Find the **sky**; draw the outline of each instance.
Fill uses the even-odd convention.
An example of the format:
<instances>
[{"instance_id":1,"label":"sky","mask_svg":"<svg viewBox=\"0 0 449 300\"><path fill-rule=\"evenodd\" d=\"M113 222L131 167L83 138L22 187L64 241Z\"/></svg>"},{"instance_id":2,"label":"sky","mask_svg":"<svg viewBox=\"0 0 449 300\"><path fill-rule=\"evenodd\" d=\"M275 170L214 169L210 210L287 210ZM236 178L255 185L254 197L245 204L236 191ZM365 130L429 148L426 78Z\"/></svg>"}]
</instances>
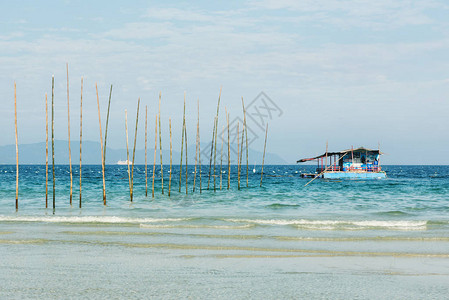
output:
<instances>
[{"instance_id":1,"label":"sky","mask_svg":"<svg viewBox=\"0 0 449 300\"><path fill-rule=\"evenodd\" d=\"M372 148L380 146L385 164L449 164L449 5L446 1L382 0L302 0L267 0L263 1L73 1L2 1L0 24L0 145L14 144L14 81L17 85L19 143L33 143L45 141L45 92L51 104L51 77L55 75L55 139L67 140L67 95L66 62L69 68L71 140L79 140L80 80L83 75L83 140L100 141L95 86L97 82L103 130L105 122L109 87L113 84L108 140L108 147L126 148L125 127L125 109L127 109L131 145L137 106L137 98L141 99L137 149L144 146L145 106L148 106L148 137L150 148L154 146L154 126L159 94L161 92L162 142L165 149L169 147L169 117L172 123L174 147L180 148L184 93L186 97L186 120L189 145L195 143L198 100L200 105L200 134L202 143L207 144L211 138L218 97L222 87L219 123L220 133L225 123L225 105L232 124L242 120L242 96L248 108L248 127L252 135L251 147L262 152L266 125L269 124L267 151L278 154L289 163L323 153L328 142L330 152L361 146Z\"/></svg>"}]
</instances>

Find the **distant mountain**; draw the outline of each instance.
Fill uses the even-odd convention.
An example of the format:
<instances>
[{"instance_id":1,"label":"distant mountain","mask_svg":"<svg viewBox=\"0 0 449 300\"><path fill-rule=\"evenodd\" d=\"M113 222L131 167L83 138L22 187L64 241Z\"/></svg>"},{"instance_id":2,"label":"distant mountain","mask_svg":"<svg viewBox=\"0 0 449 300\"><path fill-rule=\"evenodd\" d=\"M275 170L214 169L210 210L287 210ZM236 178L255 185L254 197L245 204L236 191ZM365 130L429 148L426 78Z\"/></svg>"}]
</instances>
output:
<instances>
[{"instance_id":1,"label":"distant mountain","mask_svg":"<svg viewBox=\"0 0 449 300\"><path fill-rule=\"evenodd\" d=\"M19 164L45 164L45 142L40 143L26 144L19 145ZM83 141L82 148L82 164L101 164L101 150L99 142L87 141ZM55 140L55 164L69 164L68 149L68 142L61 140ZM15 145L0 146L0 164L15 164ZM106 154L106 164L116 164L118 160L126 161L126 149L115 149L107 147ZM263 153L249 148L249 165L261 165ZM287 164L286 161L276 154L266 152L265 164ZM79 164L79 141L73 141L71 144L72 158L72 164L75 165ZM210 164L210 148L206 148L201 145L201 161L203 165ZM143 149L136 149L135 160L135 164L145 164L145 154ZM187 148L188 158L188 164L191 165L195 163L195 145L191 145ZM232 149L237 149L237 145L231 145L231 164L236 164L237 158L237 152ZM169 150L163 150L163 164L170 164L170 155ZM180 151L173 151L173 165L180 164ZM148 164L153 164L154 148L149 148L147 154ZM227 154L226 147L223 151L223 164L227 164ZM217 164L220 164L220 152L221 148L217 148L216 157ZM246 164L246 152L244 148L243 155L243 164ZM51 144L49 144L49 162L51 165ZM156 163L159 163L159 148L156 157ZM130 161L132 161L132 149L130 149Z\"/></svg>"}]
</instances>

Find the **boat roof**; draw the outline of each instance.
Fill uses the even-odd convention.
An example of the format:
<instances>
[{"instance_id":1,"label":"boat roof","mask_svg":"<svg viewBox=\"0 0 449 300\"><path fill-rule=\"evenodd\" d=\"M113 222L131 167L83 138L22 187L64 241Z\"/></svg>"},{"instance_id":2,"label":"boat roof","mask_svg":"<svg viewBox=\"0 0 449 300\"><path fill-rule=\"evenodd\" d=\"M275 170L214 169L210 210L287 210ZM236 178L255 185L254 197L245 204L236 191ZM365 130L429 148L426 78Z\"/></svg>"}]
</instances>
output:
<instances>
[{"instance_id":1,"label":"boat roof","mask_svg":"<svg viewBox=\"0 0 449 300\"><path fill-rule=\"evenodd\" d=\"M382 154L384 154L378 150L370 149L362 147L358 147L360 148L353 149L349 149L341 151L335 152L328 152L318 156L310 158L306 158L298 160L297 163L300 163L310 161L317 159L319 159L323 157L335 155L342 155L352 152L350 151L357 152L368 152L381 155Z\"/></svg>"}]
</instances>

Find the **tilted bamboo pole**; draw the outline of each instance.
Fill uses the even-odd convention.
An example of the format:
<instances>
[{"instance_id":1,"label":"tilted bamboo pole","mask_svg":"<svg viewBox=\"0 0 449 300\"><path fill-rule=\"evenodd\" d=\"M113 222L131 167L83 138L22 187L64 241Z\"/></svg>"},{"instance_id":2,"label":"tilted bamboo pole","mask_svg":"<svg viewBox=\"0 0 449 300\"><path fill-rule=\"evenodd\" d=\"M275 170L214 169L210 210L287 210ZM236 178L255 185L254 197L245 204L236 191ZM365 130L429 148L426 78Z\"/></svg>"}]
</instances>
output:
<instances>
[{"instance_id":1,"label":"tilted bamboo pole","mask_svg":"<svg viewBox=\"0 0 449 300\"><path fill-rule=\"evenodd\" d=\"M155 170L156 172L155 166L156 162L157 144L157 135L158 119L158 115L156 115L155 128L155 142L154 153L153 166L153 170L152 187L152 198L154 198L154 193L155 175Z\"/></svg>"},{"instance_id":2,"label":"tilted bamboo pole","mask_svg":"<svg viewBox=\"0 0 449 300\"><path fill-rule=\"evenodd\" d=\"M263 172L264 165L264 161L266 149L267 136L268 128L268 124L267 122L266 129L265 139L264 146L263 159L262 163L261 174L260 186L262 186Z\"/></svg>"},{"instance_id":3,"label":"tilted bamboo pole","mask_svg":"<svg viewBox=\"0 0 449 300\"><path fill-rule=\"evenodd\" d=\"M16 187L15 206L16 210L18 210L18 201L19 183L19 159L18 144L18 140L17 111L17 106L16 87L16 82L14 82L14 99L15 119L15 138L16 158Z\"/></svg>"},{"instance_id":4,"label":"tilted bamboo pole","mask_svg":"<svg viewBox=\"0 0 449 300\"><path fill-rule=\"evenodd\" d=\"M227 144L228 148L227 155L228 153L228 177L227 188L229 191L230 187L230 175L231 171L230 156L230 135L229 120L230 116L228 112L227 114L227 111L225 111L226 115L227 127L227 134L228 140Z\"/></svg>"},{"instance_id":5,"label":"tilted bamboo pole","mask_svg":"<svg viewBox=\"0 0 449 300\"><path fill-rule=\"evenodd\" d=\"M238 182L238 189L240 189L240 150L239 141L240 143L239 134L239 122L237 122L237 164Z\"/></svg>"},{"instance_id":6,"label":"tilted bamboo pole","mask_svg":"<svg viewBox=\"0 0 449 300\"><path fill-rule=\"evenodd\" d=\"M218 125L218 116L216 116L215 119L215 127L216 129L215 134L214 149L214 153L213 164L214 162L213 169L214 187L214 193L216 190L216 149L217 137L218 129L217 131Z\"/></svg>"},{"instance_id":7,"label":"tilted bamboo pole","mask_svg":"<svg viewBox=\"0 0 449 300\"><path fill-rule=\"evenodd\" d=\"M46 193L45 200L45 208L48 208L48 108L47 93L45 93L45 102L46 120L46 182L45 195Z\"/></svg>"},{"instance_id":8,"label":"tilted bamboo pole","mask_svg":"<svg viewBox=\"0 0 449 300\"><path fill-rule=\"evenodd\" d=\"M129 152L128 133L128 128L127 115L127 111L125 108L125 124L126 140L127 158L127 165L129 184L130 200L132 203L132 188L131 175L129 161Z\"/></svg>"},{"instance_id":9,"label":"tilted bamboo pole","mask_svg":"<svg viewBox=\"0 0 449 300\"><path fill-rule=\"evenodd\" d=\"M69 95L69 78L68 67L68 63L66 63L67 75L67 98L68 118L68 141L69 159L69 163L70 183L70 204L72 207L72 201L73 183L72 165L71 158L71 148L70 129L70 114Z\"/></svg>"},{"instance_id":10,"label":"tilted bamboo pole","mask_svg":"<svg viewBox=\"0 0 449 300\"><path fill-rule=\"evenodd\" d=\"M98 90L97 83L96 84L96 94L97 98L98 114L99 121L100 137L101 157L102 169L103 189L103 204L106 205L106 199L105 182L105 178L104 161L103 142L102 134L101 119L100 109L99 102Z\"/></svg>"},{"instance_id":11,"label":"tilted bamboo pole","mask_svg":"<svg viewBox=\"0 0 449 300\"><path fill-rule=\"evenodd\" d=\"M159 94L159 107L158 111L159 115L158 122L159 120L159 139L160 157L161 175L161 193L164 194L164 190L163 175L163 166L162 151L161 132L161 91Z\"/></svg>"},{"instance_id":12,"label":"tilted bamboo pole","mask_svg":"<svg viewBox=\"0 0 449 300\"><path fill-rule=\"evenodd\" d=\"M329 166L325 168L322 172L317 175L311 180L304 185L304 187L308 185L312 182L317 178L319 178L326 170L333 166L331 165L329 165ZM346 153L337 160L337 162L338 162L345 157L348 153L348 152Z\"/></svg>"},{"instance_id":13,"label":"tilted bamboo pole","mask_svg":"<svg viewBox=\"0 0 449 300\"><path fill-rule=\"evenodd\" d=\"M131 201L133 198L133 176L135 157L135 153L137 138L138 120L139 116L140 98L138 98L137 112L136 116L135 135L134 139L133 154L131 172Z\"/></svg>"},{"instance_id":14,"label":"tilted bamboo pole","mask_svg":"<svg viewBox=\"0 0 449 300\"><path fill-rule=\"evenodd\" d=\"M193 188L192 192L194 193L195 191L196 180L197 174L197 167L198 149L198 144L199 126L199 122L197 122L196 142L195 155L194 175ZM199 103L199 100L198 101Z\"/></svg>"},{"instance_id":15,"label":"tilted bamboo pole","mask_svg":"<svg viewBox=\"0 0 449 300\"><path fill-rule=\"evenodd\" d=\"M110 91L108 103L107 116L105 128L105 134L103 152L103 172L105 172L106 151L107 147L107 141L108 125L110 109L111 100L112 92L112 85L111 83L110 90ZM106 204L106 186L104 195L105 199L104 201ZM103 176L105 176L104 174Z\"/></svg>"},{"instance_id":16,"label":"tilted bamboo pole","mask_svg":"<svg viewBox=\"0 0 449 300\"><path fill-rule=\"evenodd\" d=\"M222 188L222 172L223 156L223 146L225 126L223 125L221 140L221 146L220 163L220 191Z\"/></svg>"},{"instance_id":17,"label":"tilted bamboo pole","mask_svg":"<svg viewBox=\"0 0 449 300\"><path fill-rule=\"evenodd\" d=\"M182 131L182 137L181 142L182 140L181 151L180 165L179 182L179 193L181 192L182 178L182 169L183 163L182 165L183 160L183 156L184 140L184 133L185 115L185 98L186 94L184 92L184 107L183 114Z\"/></svg>"},{"instance_id":18,"label":"tilted bamboo pole","mask_svg":"<svg viewBox=\"0 0 449 300\"><path fill-rule=\"evenodd\" d=\"M209 170L208 184L207 188L208 190L210 186L210 182L212 163L212 157L213 153L214 143L216 136L216 122L214 117L214 123L212 140L211 145L210 161ZM222 87L220 87L219 98L218 97L217 109L216 118L218 118L219 110L219 106L221 97Z\"/></svg>"},{"instance_id":19,"label":"tilted bamboo pole","mask_svg":"<svg viewBox=\"0 0 449 300\"><path fill-rule=\"evenodd\" d=\"M248 135L246 117L246 111L243 98L242 96L242 103L244 118L245 137L246 141L246 185L248 188L249 184L249 173L248 156L248 150L249 152L248 143Z\"/></svg>"},{"instance_id":20,"label":"tilted bamboo pole","mask_svg":"<svg viewBox=\"0 0 449 300\"><path fill-rule=\"evenodd\" d=\"M147 184L148 179L147 168L147 104L145 107L145 195L147 198L148 182Z\"/></svg>"},{"instance_id":21,"label":"tilted bamboo pole","mask_svg":"<svg viewBox=\"0 0 449 300\"><path fill-rule=\"evenodd\" d=\"M82 104L83 84L83 77L81 77L81 89L80 108L80 160L79 179L79 185L80 183L79 194L80 198L79 199L79 208L83 207L82 206Z\"/></svg>"},{"instance_id":22,"label":"tilted bamboo pole","mask_svg":"<svg viewBox=\"0 0 449 300\"><path fill-rule=\"evenodd\" d=\"M52 75L52 171L53 183L53 213L55 210L55 163L54 144L54 75Z\"/></svg>"},{"instance_id":23,"label":"tilted bamboo pole","mask_svg":"<svg viewBox=\"0 0 449 300\"><path fill-rule=\"evenodd\" d=\"M187 135L186 126L186 122L184 122L184 129L185 135L184 133L185 141L185 157L186 163L185 168L185 184L186 194L188 194L188 172L187 149Z\"/></svg>"},{"instance_id":24,"label":"tilted bamboo pole","mask_svg":"<svg viewBox=\"0 0 449 300\"><path fill-rule=\"evenodd\" d=\"M198 154L199 172L199 188L201 194L202 192L202 175L201 158L201 152L200 139L199 122L199 98L198 101L198 117L197 115L198 121L197 120L198 128Z\"/></svg>"},{"instance_id":25,"label":"tilted bamboo pole","mask_svg":"<svg viewBox=\"0 0 449 300\"><path fill-rule=\"evenodd\" d=\"M240 189L241 170L241 166L243 157L242 158L243 152L243 146L244 130L244 121L242 124L242 134L241 138L240 153L239 161L238 172L238 189Z\"/></svg>"},{"instance_id":26,"label":"tilted bamboo pole","mask_svg":"<svg viewBox=\"0 0 449 300\"><path fill-rule=\"evenodd\" d=\"M170 163L169 180L169 184L168 195L170 198L171 192L171 186L172 168L172 137L171 122L171 118L169 118L169 123L170 141Z\"/></svg>"}]
</instances>

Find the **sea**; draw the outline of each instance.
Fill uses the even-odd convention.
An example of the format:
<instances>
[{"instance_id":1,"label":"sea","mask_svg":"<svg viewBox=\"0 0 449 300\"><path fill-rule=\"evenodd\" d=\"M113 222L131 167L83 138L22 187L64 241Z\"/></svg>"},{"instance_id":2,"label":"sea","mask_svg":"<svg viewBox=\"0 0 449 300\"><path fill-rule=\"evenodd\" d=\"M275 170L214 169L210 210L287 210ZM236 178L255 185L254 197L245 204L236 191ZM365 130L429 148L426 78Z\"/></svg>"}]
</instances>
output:
<instances>
[{"instance_id":1,"label":"sea","mask_svg":"<svg viewBox=\"0 0 449 300\"><path fill-rule=\"evenodd\" d=\"M201 173L190 164L187 171L183 166L181 180L179 165L173 167L170 183L169 165L155 166L153 195L153 166L135 165L133 172L133 201L131 201L127 166L105 165L106 205L103 204L102 165L86 165L82 167L82 205L80 209L79 166L73 165L73 191L70 205L70 174L68 165L55 165L55 206L53 210L53 177L49 166L47 209L45 165L21 165L19 169L19 195L17 212L15 207L16 169L14 165L0 165L0 299L121 299L125 298L146 299L449 299L449 166L382 166L388 178L379 180L330 180L318 179L305 186L311 180L299 177L301 172L313 172L316 166L292 165L265 165L261 184L261 166L248 166L242 166L239 189L237 165L231 166L229 189L227 167L215 165L215 174L208 164L202 166Z\"/></svg>"}]
</instances>

